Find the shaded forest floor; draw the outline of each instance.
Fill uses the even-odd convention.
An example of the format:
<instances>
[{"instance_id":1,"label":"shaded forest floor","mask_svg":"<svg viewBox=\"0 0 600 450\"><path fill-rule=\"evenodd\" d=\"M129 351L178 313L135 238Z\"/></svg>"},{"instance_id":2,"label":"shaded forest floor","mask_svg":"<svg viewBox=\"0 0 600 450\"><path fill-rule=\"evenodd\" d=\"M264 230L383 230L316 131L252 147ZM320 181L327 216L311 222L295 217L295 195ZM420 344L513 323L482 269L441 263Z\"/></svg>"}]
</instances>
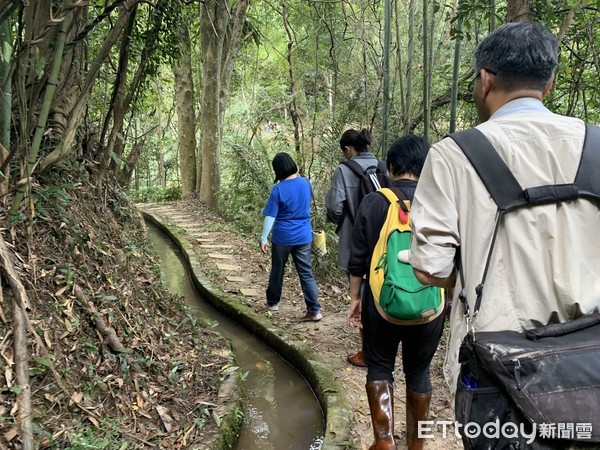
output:
<instances>
[{"instance_id":1,"label":"shaded forest floor","mask_svg":"<svg viewBox=\"0 0 600 450\"><path fill-rule=\"evenodd\" d=\"M85 184L69 184L69 174L62 174L51 187L35 188L31 199L36 213L32 221L25 218L2 231L8 251L32 307L26 312L25 329L29 359L32 429L35 446L44 449L202 448L217 431L215 407L218 402L218 391L233 360L228 341L201 325L182 299L174 298L160 286L160 272L152 249L148 247L141 215L119 193L108 190L98 193ZM4 275L0 289L0 354L2 361L0 380L0 448L21 448L22 443L16 418L27 410L16 401L23 387L17 383L14 346L13 293ZM7 205L0 205L0 223L7 224Z\"/></svg>"},{"instance_id":2,"label":"shaded forest floor","mask_svg":"<svg viewBox=\"0 0 600 450\"><path fill-rule=\"evenodd\" d=\"M314 349L329 362L333 373L343 386L353 413L353 422L350 427L352 440L358 449L367 449L374 442L368 404L364 387L366 374L366 369L354 367L346 362L346 357L359 349L360 341L358 330L346 327L346 313L349 302L346 278L338 272L328 273L318 270L319 262L315 262L323 319L318 322L303 322L299 320L305 309L299 281L291 260L286 268L282 300L279 305L279 311L268 312L263 306L270 268L270 257L262 254L258 245L258 237L243 233L232 224L220 218L197 202L190 200L181 202L156 205L141 205L142 208L182 230L193 247L194 254L201 262L205 275L224 292L251 306L256 314L264 315L278 325L309 341ZM443 379L442 368L445 351L445 337L434 359L431 372L434 389L430 415L431 420L454 420L448 390ZM405 408L403 376L399 357L395 378L395 419L399 448L405 445ZM458 449L463 447L460 442L453 434L446 439L441 439L441 432L434 432L436 439L427 442L426 449Z\"/></svg>"}]
</instances>

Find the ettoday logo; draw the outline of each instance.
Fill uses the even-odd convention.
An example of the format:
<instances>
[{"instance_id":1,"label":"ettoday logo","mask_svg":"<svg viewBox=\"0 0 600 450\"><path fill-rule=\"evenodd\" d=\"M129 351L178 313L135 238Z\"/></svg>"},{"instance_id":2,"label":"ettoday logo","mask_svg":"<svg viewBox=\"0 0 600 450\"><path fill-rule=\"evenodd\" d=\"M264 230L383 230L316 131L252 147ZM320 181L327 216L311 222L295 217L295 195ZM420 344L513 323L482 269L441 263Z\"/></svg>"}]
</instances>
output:
<instances>
[{"instance_id":1,"label":"ettoday logo","mask_svg":"<svg viewBox=\"0 0 600 450\"><path fill-rule=\"evenodd\" d=\"M527 444L531 444L535 439L537 435L542 438L575 439L580 440L591 439L592 428L591 423L587 423L531 424L531 426L527 426L523 423L519 424L508 422L501 424L498 418L496 421L486 423L482 425L474 422L470 422L463 425L454 421L419 421L418 426L418 437L424 439L435 439L435 431L441 431L441 437L446 438L451 431L449 428L453 426L455 435L460 438L464 436L471 439L483 436L490 439L498 439L501 437L508 439L525 438Z\"/></svg>"}]
</instances>

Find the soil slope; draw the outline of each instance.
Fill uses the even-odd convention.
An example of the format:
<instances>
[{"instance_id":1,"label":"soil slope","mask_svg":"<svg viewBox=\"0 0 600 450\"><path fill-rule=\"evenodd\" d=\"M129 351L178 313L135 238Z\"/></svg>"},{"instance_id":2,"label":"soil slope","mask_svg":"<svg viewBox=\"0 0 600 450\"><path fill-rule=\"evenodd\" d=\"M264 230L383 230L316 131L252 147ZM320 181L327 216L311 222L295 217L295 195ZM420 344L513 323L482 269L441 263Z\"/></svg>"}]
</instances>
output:
<instances>
[{"instance_id":1,"label":"soil slope","mask_svg":"<svg viewBox=\"0 0 600 450\"><path fill-rule=\"evenodd\" d=\"M36 213L33 219L25 218L9 226L6 207L0 204L0 223L6 224L2 232L5 248L1 247L4 267L13 266L30 304L21 327L13 317L15 298L3 271L0 289L0 353L3 363L0 378L0 448L22 448L23 442L18 419L22 414L31 417L31 438L36 448L69 449L106 449L206 448L217 435L220 412L216 407L222 382L230 377L226 369L234 364L228 341L200 325L184 302L161 288L158 268L152 249L148 248L141 215L118 193L106 189L100 197L90 186L72 181L68 174L61 174L55 185L37 186L30 199ZM29 382L18 382L18 351L29 364L22 372L29 375ZM24 392L31 395L31 408L18 402ZM22 331L26 344L19 346L13 337Z\"/></svg>"}]
</instances>

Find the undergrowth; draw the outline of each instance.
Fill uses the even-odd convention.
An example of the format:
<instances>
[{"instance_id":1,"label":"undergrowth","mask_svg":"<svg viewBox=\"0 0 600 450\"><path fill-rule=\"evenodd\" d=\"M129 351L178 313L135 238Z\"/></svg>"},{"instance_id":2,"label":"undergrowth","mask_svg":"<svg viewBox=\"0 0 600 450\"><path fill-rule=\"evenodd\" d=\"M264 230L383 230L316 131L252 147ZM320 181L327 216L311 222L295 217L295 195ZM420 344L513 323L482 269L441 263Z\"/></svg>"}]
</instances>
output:
<instances>
[{"instance_id":1,"label":"undergrowth","mask_svg":"<svg viewBox=\"0 0 600 450\"><path fill-rule=\"evenodd\" d=\"M166 447L180 448L201 441L208 430L218 427L209 405L217 403L217 394L230 351L226 341L198 322L193 311L179 298L174 297L160 286L160 273L153 250L147 245L144 222L123 194L109 186L99 191L86 182L86 176L63 171L46 175L31 193L31 208L4 234L30 298L32 309L28 311L27 334L34 438L39 448L66 449L108 449ZM0 301L0 317L5 327L0 348L3 359L3 379L0 385L0 448L18 448L16 396L22 388L15 383L11 312L11 290L4 286ZM123 348L115 350L102 336L99 319L114 332ZM0 209L0 218L5 220L6 210Z\"/></svg>"}]
</instances>

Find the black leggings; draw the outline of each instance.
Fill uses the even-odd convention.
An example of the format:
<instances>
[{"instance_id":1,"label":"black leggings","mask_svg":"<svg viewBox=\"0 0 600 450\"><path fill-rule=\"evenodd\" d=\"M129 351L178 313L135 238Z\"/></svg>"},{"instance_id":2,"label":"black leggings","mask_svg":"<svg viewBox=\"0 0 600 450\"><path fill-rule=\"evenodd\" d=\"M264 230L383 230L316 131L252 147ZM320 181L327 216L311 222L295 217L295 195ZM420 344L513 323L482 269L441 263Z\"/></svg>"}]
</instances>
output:
<instances>
[{"instance_id":1,"label":"black leggings","mask_svg":"<svg viewBox=\"0 0 600 450\"><path fill-rule=\"evenodd\" d=\"M372 296L366 291L362 309L362 317L365 360L368 368L367 381L376 381L387 380L393 383L393 372L400 342L402 342L402 368L405 375L407 388L415 392L422 393L428 392L432 389L429 370L431 361L435 353L443 330L444 314L442 314L431 322L421 325L396 325L385 320L377 311Z\"/></svg>"}]
</instances>

